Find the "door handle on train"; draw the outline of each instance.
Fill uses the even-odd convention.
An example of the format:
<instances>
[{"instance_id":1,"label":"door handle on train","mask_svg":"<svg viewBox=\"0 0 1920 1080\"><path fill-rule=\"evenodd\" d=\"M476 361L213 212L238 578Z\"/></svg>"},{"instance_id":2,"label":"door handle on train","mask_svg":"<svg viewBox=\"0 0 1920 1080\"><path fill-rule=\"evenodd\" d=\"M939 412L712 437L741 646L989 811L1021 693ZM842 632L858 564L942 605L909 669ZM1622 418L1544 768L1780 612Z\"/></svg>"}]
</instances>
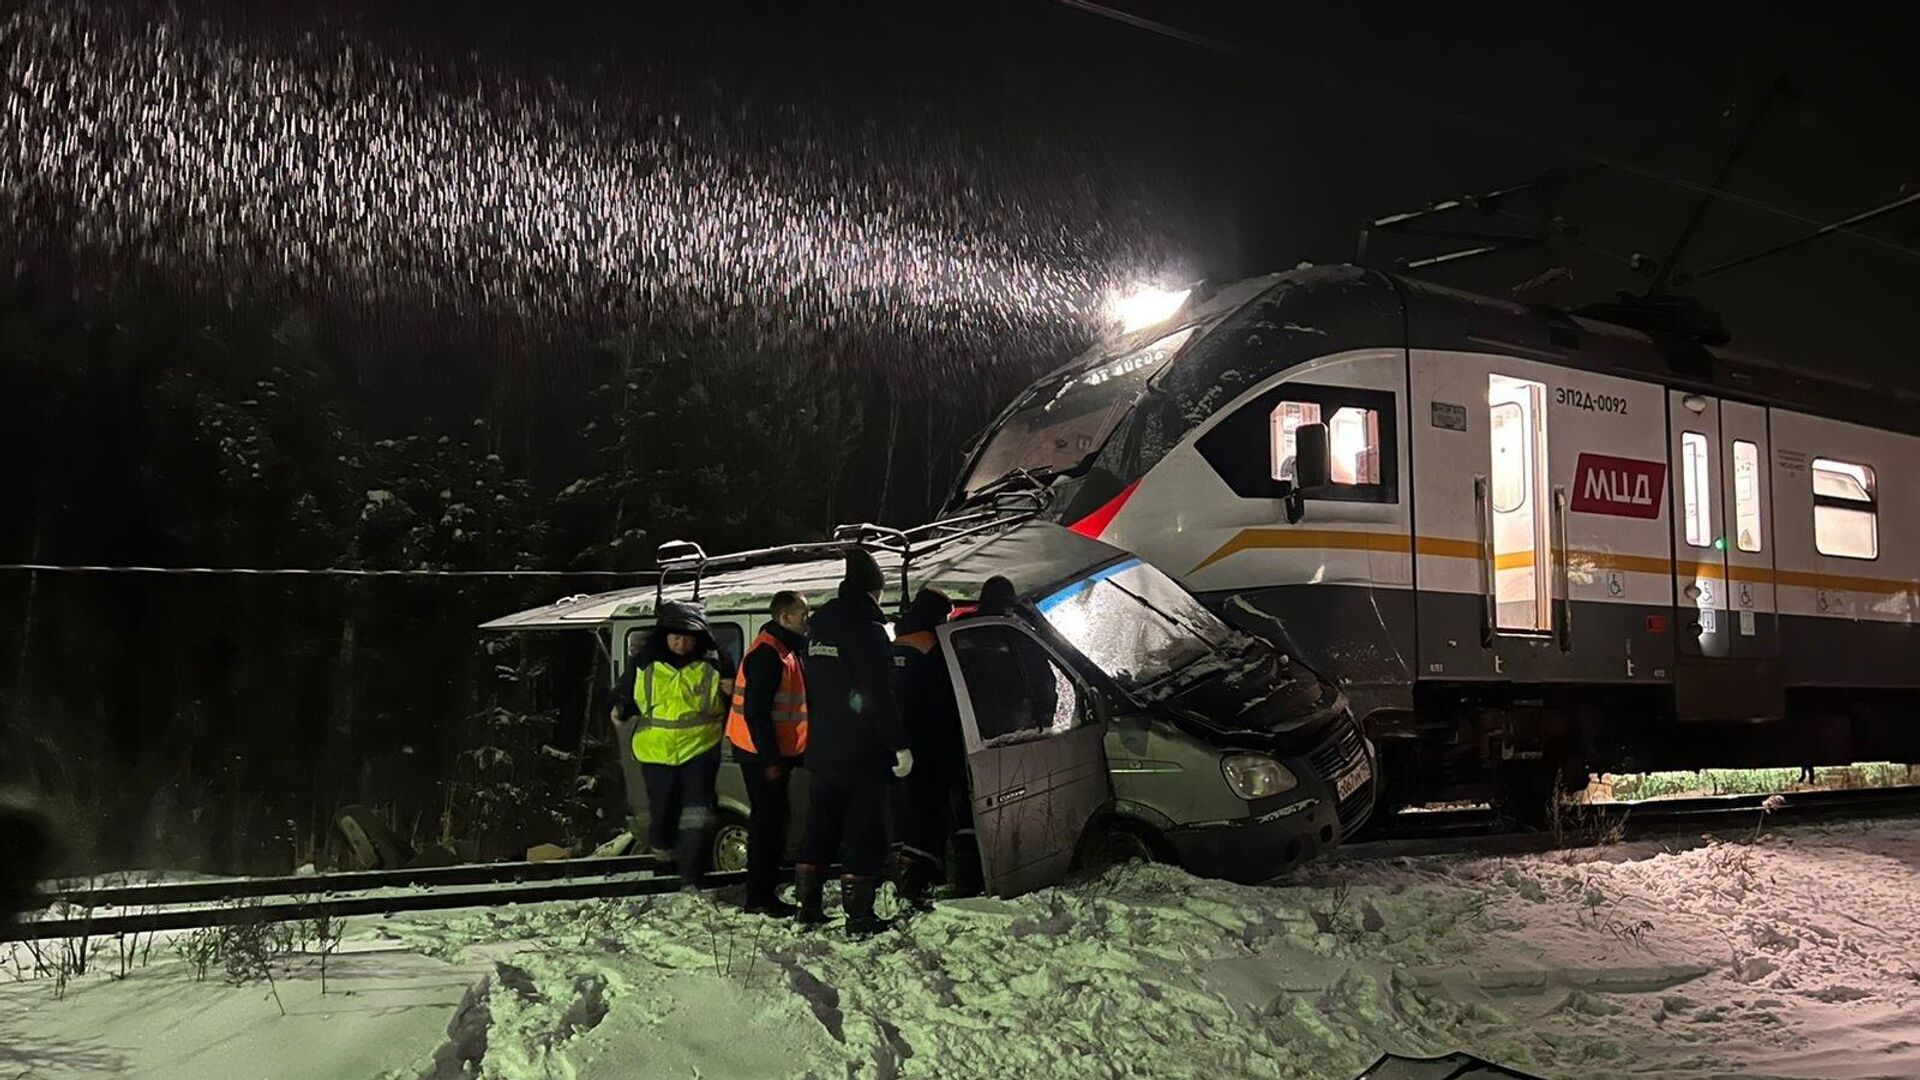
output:
<instances>
[{"instance_id":1,"label":"door handle on train","mask_svg":"<svg viewBox=\"0 0 1920 1080\"><path fill-rule=\"evenodd\" d=\"M1554 526L1557 533L1556 554L1559 565L1561 617L1558 627L1558 644L1563 652L1570 651L1572 642L1571 591L1571 573L1568 520L1568 498L1564 487L1554 487L1553 492Z\"/></svg>"},{"instance_id":2,"label":"door handle on train","mask_svg":"<svg viewBox=\"0 0 1920 1080\"><path fill-rule=\"evenodd\" d=\"M1497 626L1496 617L1497 580L1494 547L1494 526L1490 496L1490 482L1486 475L1476 475L1473 481L1475 502L1481 535L1481 561L1485 580L1484 588L1481 635L1483 647L1491 647Z\"/></svg>"}]
</instances>

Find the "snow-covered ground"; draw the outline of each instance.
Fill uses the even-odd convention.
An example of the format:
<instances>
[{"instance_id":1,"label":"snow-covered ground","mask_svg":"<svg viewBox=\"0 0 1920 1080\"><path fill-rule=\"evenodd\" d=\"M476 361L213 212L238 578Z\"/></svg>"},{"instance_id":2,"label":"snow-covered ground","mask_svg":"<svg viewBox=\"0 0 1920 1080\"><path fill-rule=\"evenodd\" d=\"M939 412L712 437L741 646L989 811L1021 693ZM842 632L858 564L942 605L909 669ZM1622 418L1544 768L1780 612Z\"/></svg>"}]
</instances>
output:
<instances>
[{"instance_id":1,"label":"snow-covered ground","mask_svg":"<svg viewBox=\"0 0 1920 1080\"><path fill-rule=\"evenodd\" d=\"M1019 899L954 901L865 943L768 923L694 895L352 920L347 953L331 959L326 996L304 960L277 978L278 1005L265 986L196 982L170 953L122 980L89 973L56 1000L47 978L0 982L0 1077L451 1077L477 1070L496 1077L1352 1076L1384 1050L1420 1055L1462 1049L1545 1076L1920 1078L1920 822L1789 829L1677 849L1637 845L1509 859L1343 860L1287 884L1246 888L1143 865Z\"/></svg>"}]
</instances>

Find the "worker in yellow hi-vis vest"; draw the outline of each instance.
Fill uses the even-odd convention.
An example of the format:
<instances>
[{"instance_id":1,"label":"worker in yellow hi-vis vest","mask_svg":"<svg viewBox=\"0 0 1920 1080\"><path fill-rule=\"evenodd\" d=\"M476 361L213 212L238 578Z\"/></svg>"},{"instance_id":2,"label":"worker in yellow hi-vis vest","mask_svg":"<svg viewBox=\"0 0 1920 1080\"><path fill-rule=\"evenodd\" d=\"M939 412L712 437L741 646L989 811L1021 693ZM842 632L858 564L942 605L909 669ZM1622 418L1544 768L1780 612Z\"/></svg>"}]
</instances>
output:
<instances>
[{"instance_id":1,"label":"worker in yellow hi-vis vest","mask_svg":"<svg viewBox=\"0 0 1920 1080\"><path fill-rule=\"evenodd\" d=\"M715 647L704 611L697 603L664 602L652 634L621 678L613 709L613 721L625 747L640 764L648 797L650 843L656 854L671 855L680 874L689 884L698 884L705 872L716 821L715 790L727 705L732 696L731 673Z\"/></svg>"}]
</instances>

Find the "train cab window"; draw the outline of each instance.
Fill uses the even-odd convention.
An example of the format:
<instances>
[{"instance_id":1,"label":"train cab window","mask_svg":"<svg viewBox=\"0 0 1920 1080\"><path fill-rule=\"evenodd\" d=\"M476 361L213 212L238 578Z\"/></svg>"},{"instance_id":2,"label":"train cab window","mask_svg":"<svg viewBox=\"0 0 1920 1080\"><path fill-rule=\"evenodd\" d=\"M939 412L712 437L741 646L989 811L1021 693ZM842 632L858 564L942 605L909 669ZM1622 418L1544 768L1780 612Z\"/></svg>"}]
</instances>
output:
<instances>
[{"instance_id":1,"label":"train cab window","mask_svg":"<svg viewBox=\"0 0 1920 1080\"><path fill-rule=\"evenodd\" d=\"M1709 447L1706 435L1696 432L1685 432L1682 436L1682 466L1681 470L1685 540L1690 546L1706 548L1713 544L1710 504L1711 495Z\"/></svg>"},{"instance_id":2,"label":"train cab window","mask_svg":"<svg viewBox=\"0 0 1920 1080\"><path fill-rule=\"evenodd\" d=\"M1379 416L1377 410L1348 406L1340 407L1327 417L1317 402L1284 401L1276 405L1270 417L1272 476L1276 480L1292 480L1295 476L1295 430L1304 423L1327 423L1330 460L1329 476L1334 484L1378 484L1380 471Z\"/></svg>"},{"instance_id":3,"label":"train cab window","mask_svg":"<svg viewBox=\"0 0 1920 1080\"><path fill-rule=\"evenodd\" d=\"M1735 440L1732 444L1736 545L1741 552L1756 553L1763 550L1763 533L1759 492L1759 456L1757 444L1744 440Z\"/></svg>"},{"instance_id":4,"label":"train cab window","mask_svg":"<svg viewBox=\"0 0 1920 1080\"><path fill-rule=\"evenodd\" d=\"M1877 488L1875 472L1871 466L1815 457L1811 469L1814 499L1814 526L1816 550L1822 555L1868 560L1877 558Z\"/></svg>"},{"instance_id":5,"label":"train cab window","mask_svg":"<svg viewBox=\"0 0 1920 1080\"><path fill-rule=\"evenodd\" d=\"M1308 497L1333 501L1397 503L1394 394L1384 391L1284 382L1234 411L1198 439L1197 449L1237 494L1247 498L1280 498L1295 477L1296 431L1302 424L1324 423L1328 430L1330 484Z\"/></svg>"}]
</instances>

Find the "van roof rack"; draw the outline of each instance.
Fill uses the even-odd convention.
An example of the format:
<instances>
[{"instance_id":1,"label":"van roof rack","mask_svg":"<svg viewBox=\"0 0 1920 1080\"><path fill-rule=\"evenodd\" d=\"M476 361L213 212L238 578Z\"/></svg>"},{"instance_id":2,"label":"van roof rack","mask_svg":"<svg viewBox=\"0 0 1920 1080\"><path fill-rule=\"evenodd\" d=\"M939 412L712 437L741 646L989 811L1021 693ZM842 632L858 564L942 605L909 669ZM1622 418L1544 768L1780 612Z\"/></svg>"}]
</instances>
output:
<instances>
[{"instance_id":1,"label":"van roof rack","mask_svg":"<svg viewBox=\"0 0 1920 1080\"><path fill-rule=\"evenodd\" d=\"M695 541L668 540L657 547L656 611L664 597L664 589L673 575L691 572L692 598L698 601L706 572L841 556L855 548L891 553L900 559L901 611L911 602L911 569L914 563L954 544L1012 527L1037 517L1048 505L1047 493L1039 490L1015 490L998 493L986 504L903 530L869 522L836 525L829 540L789 544L710 556Z\"/></svg>"}]
</instances>

